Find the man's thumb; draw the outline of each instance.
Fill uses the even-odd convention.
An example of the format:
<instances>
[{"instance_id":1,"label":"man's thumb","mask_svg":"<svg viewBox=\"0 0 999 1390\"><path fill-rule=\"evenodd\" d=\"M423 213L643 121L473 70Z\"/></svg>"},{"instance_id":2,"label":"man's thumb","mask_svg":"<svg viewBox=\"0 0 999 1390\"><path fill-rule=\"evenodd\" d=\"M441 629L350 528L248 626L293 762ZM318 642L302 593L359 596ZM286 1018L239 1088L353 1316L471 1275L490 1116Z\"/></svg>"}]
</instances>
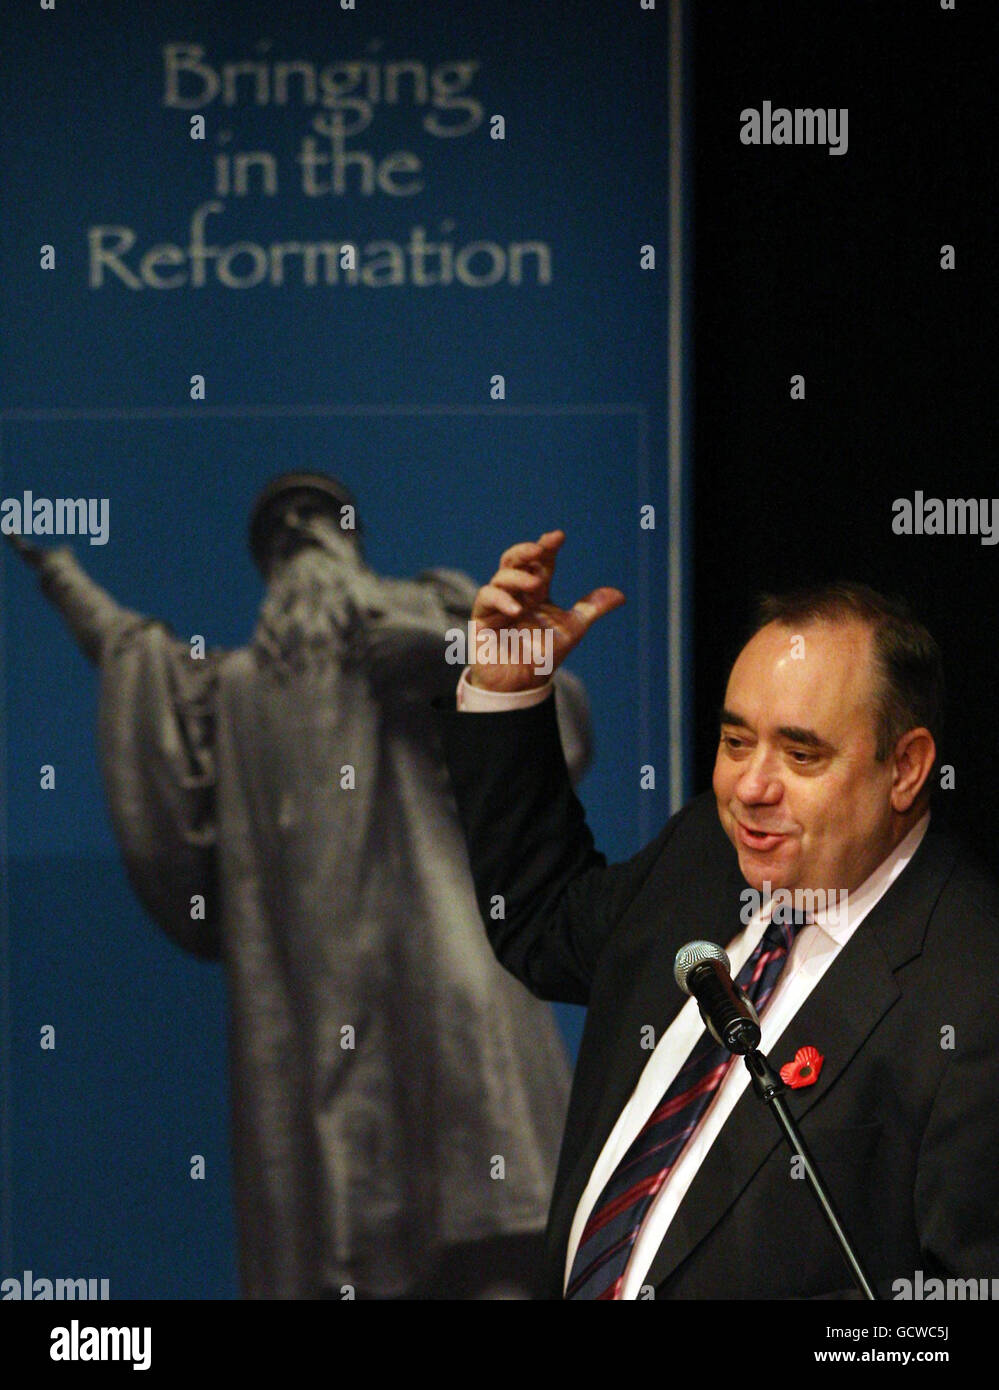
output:
<instances>
[{"instance_id":1,"label":"man's thumb","mask_svg":"<svg viewBox=\"0 0 999 1390\"><path fill-rule=\"evenodd\" d=\"M594 590L576 602L571 610L582 619L585 628L589 628L595 620L626 603L625 595L620 590L609 587L602 587Z\"/></svg>"}]
</instances>

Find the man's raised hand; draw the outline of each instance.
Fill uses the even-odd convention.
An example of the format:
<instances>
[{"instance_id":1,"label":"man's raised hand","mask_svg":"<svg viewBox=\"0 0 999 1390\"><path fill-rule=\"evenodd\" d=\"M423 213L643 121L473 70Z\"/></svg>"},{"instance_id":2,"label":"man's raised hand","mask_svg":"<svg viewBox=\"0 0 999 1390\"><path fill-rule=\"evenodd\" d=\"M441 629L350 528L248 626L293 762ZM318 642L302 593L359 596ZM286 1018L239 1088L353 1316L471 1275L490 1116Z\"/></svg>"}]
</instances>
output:
<instances>
[{"instance_id":1,"label":"man's raised hand","mask_svg":"<svg viewBox=\"0 0 999 1390\"><path fill-rule=\"evenodd\" d=\"M617 589L604 587L593 590L567 610L558 607L550 601L550 589L557 553L565 539L565 533L559 530L542 534L537 542L521 542L504 551L496 575L478 591L471 616L477 628L542 634L532 638L535 652L545 640L551 642L552 670L558 667L596 619L625 603L625 595ZM483 662L477 659L485 644L478 640L469 654L470 683L486 690L509 692L544 686L551 674L539 673L536 661L529 664L513 659ZM522 654L527 646L526 641L519 641Z\"/></svg>"}]
</instances>

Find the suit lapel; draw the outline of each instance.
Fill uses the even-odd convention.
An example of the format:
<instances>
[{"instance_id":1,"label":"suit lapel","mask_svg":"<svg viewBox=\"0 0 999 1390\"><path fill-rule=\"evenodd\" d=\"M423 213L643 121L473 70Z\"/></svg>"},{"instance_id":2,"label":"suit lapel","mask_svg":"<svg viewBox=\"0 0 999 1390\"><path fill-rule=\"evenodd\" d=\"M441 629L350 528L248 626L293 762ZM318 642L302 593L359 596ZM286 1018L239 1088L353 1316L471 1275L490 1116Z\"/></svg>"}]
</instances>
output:
<instances>
[{"instance_id":1,"label":"suit lapel","mask_svg":"<svg viewBox=\"0 0 999 1390\"><path fill-rule=\"evenodd\" d=\"M920 952L929 914L954 861L953 848L941 837L926 835L911 863L859 927L771 1050L771 1061L776 1071L804 1045L815 1045L826 1059L818 1082L811 1087L784 1093L793 1117L799 1121L824 1098L901 993L892 972ZM655 1286L662 1284L713 1229L742 1194L764 1161L784 1142L776 1123L749 1087L741 1097L699 1169L659 1249L645 1280Z\"/></svg>"},{"instance_id":2,"label":"suit lapel","mask_svg":"<svg viewBox=\"0 0 999 1390\"><path fill-rule=\"evenodd\" d=\"M568 1123L588 1136L565 1183L558 1183L549 1222L552 1253L560 1252L558 1296L561 1296L566 1248L575 1214L596 1162L649 1061L650 1053L638 1048L642 1028L652 1024L657 1042L661 1038L686 1000L672 977L676 951L693 938L727 943L739 928L739 894L746 886L731 848L719 831L726 854L713 881L721 885L710 901L688 899L685 890L672 887L668 899L652 884L648 896L649 907L636 903L644 925L615 962L615 974L626 981L629 993L616 1022L616 1031L608 1051L596 1060L600 1083L588 1089L589 1105L580 1115L570 1115Z\"/></svg>"},{"instance_id":3,"label":"suit lapel","mask_svg":"<svg viewBox=\"0 0 999 1390\"><path fill-rule=\"evenodd\" d=\"M820 983L771 1050L770 1059L775 1069L794 1058L797 1049L808 1044L816 1046L825 1058L819 1081L810 1088L784 1093L793 1118L799 1121L821 1100L900 994L878 946L860 930L842 951ZM745 1090L702 1163L651 1266L646 1282L656 1285L663 1283L715 1226L740 1197L764 1161L785 1141L775 1121L750 1087ZM746 1067L740 1058L733 1065Z\"/></svg>"}]
</instances>

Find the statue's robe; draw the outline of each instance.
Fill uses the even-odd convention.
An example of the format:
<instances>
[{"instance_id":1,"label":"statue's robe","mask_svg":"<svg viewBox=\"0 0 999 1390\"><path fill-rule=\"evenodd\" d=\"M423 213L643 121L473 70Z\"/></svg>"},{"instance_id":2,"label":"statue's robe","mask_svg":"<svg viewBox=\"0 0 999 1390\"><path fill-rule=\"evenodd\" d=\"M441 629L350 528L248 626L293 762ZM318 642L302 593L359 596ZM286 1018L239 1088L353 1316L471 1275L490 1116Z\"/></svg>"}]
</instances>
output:
<instances>
[{"instance_id":1,"label":"statue's robe","mask_svg":"<svg viewBox=\"0 0 999 1390\"><path fill-rule=\"evenodd\" d=\"M369 613L362 650L283 680L249 648L192 658L190 646L159 623L122 608L61 549L47 554L41 583L101 673L99 751L112 817L131 883L158 925L184 950L223 961L228 981L234 1175L242 1288L246 1297L301 1298L349 1285L378 1296L400 1296L425 1277L445 1247L500 1235L536 1232L544 1227L568 1094L567 1056L549 1007L529 996L494 960L481 924L430 705L433 695L453 689L458 671L444 663L444 631L466 623L475 588L464 575L435 570L414 581L381 580L383 610ZM578 771L586 756L589 717L580 683L559 673L559 701L568 761Z\"/></svg>"}]
</instances>

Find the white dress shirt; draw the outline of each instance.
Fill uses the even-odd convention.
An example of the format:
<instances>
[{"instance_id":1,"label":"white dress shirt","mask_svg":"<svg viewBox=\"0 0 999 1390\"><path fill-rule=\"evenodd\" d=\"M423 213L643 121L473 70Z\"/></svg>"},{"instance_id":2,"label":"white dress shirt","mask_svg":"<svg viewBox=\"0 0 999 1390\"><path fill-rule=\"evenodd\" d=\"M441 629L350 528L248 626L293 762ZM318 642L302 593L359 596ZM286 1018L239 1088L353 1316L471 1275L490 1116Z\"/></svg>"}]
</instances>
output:
<instances>
[{"instance_id":1,"label":"white dress shirt","mask_svg":"<svg viewBox=\"0 0 999 1390\"><path fill-rule=\"evenodd\" d=\"M928 812L840 909L818 912L799 932L774 991L761 1017L761 1049L768 1053L862 921L905 868L921 842L930 821ZM690 997L659 1041L598 1158L578 1206L570 1232L564 1274L565 1287L583 1228L607 1182L705 1030L696 1001ZM648 1211L626 1268L620 1298L637 1299L659 1246L703 1160L750 1080L748 1069L736 1059ZM467 668L458 684L458 708L471 712L497 712L534 705L551 695L551 683L537 690L501 694L482 690L467 683ZM726 947L734 979L762 936L770 919L770 903L765 903ZM771 1058L776 1069L793 1058ZM811 1042L822 1051L821 1038Z\"/></svg>"}]
</instances>

